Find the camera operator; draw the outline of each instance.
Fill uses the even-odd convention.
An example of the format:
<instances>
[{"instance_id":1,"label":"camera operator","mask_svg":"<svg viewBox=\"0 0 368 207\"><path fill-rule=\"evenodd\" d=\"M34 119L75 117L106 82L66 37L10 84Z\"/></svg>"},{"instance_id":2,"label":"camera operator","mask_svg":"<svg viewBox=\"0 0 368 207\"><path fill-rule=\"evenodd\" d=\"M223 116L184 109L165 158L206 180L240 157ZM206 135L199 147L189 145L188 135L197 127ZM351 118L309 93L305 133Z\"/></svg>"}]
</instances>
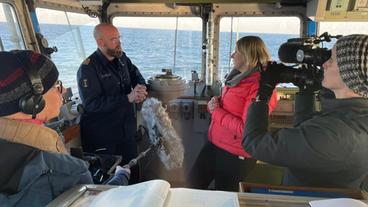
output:
<instances>
[{"instance_id":1,"label":"camera operator","mask_svg":"<svg viewBox=\"0 0 368 207\"><path fill-rule=\"evenodd\" d=\"M349 188L359 188L368 173L368 81L367 73L368 63L368 35L349 35L338 39L332 50L332 56L323 64L324 74L322 85L325 89L320 90L321 111L318 115L314 111L314 92L319 89L314 87L300 88L300 92L296 95L295 106L294 127L289 129L281 129L272 133L267 131L268 123L268 101L276 85L280 80L280 74L285 73L285 67L281 64L271 64L261 73L260 86L257 97L251 105L248 111L247 120L244 132L243 147L248 152L256 159L285 167L285 172L283 180L284 185ZM324 91L333 91L329 97L325 95Z\"/></svg>"}]
</instances>

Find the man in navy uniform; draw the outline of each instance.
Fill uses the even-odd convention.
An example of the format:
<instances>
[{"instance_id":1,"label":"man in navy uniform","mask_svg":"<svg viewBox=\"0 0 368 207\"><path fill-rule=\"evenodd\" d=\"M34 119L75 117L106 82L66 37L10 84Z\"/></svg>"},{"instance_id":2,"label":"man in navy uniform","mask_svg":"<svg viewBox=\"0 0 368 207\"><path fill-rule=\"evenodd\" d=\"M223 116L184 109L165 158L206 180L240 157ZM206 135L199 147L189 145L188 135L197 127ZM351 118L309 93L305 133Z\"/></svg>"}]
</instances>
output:
<instances>
[{"instance_id":1,"label":"man in navy uniform","mask_svg":"<svg viewBox=\"0 0 368 207\"><path fill-rule=\"evenodd\" d=\"M117 28L110 24L103 23L96 26L94 30L94 37L99 48L85 60L81 65L78 71L77 77L79 92L82 102L84 110L81 119L81 140L84 151L89 152L95 152L100 149L102 153L107 154L122 155L122 165L126 164L132 159L137 156L137 146L135 138L136 127L135 103L143 102L147 95L145 81L138 69L131 61L122 50L120 40L121 36ZM139 169L137 165L131 169L131 183L135 183L139 181Z\"/></svg>"}]
</instances>

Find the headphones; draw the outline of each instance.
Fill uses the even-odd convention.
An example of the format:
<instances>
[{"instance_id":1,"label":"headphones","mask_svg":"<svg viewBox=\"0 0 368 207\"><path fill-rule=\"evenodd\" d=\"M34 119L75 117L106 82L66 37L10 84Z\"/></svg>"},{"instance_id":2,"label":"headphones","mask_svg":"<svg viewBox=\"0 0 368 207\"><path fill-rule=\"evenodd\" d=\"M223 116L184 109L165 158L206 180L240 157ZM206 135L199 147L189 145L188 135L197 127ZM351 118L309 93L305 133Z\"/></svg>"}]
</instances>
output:
<instances>
[{"instance_id":1,"label":"headphones","mask_svg":"<svg viewBox=\"0 0 368 207\"><path fill-rule=\"evenodd\" d=\"M30 81L31 83L31 91L19 99L19 108L21 112L27 114L31 114L33 119L37 116L35 115L39 113L44 109L45 105L45 101L42 96L44 89L43 84L42 86L41 78L37 70L28 57L26 57L18 51L13 51L13 52L16 57L23 65Z\"/></svg>"}]
</instances>

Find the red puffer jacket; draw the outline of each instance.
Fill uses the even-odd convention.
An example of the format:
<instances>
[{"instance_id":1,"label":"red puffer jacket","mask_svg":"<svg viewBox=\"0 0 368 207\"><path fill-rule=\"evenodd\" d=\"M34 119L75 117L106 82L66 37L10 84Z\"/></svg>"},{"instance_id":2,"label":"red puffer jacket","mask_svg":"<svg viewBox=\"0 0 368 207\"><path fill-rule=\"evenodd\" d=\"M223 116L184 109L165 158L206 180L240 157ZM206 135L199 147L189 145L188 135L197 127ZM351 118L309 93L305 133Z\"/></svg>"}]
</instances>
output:
<instances>
[{"instance_id":1,"label":"red puffer jacket","mask_svg":"<svg viewBox=\"0 0 368 207\"><path fill-rule=\"evenodd\" d=\"M220 103L220 107L216 108L212 114L212 118L208 134L209 140L211 142L218 147L225 150L229 153L247 158L251 156L246 152L245 152L241 144L243 137L243 132L247 115L248 108L252 101L256 96L259 86L260 74L259 72L255 72L241 81L239 84L233 87L225 86L222 93ZM269 112L271 113L277 102L277 95L275 90L269 103Z\"/></svg>"}]
</instances>

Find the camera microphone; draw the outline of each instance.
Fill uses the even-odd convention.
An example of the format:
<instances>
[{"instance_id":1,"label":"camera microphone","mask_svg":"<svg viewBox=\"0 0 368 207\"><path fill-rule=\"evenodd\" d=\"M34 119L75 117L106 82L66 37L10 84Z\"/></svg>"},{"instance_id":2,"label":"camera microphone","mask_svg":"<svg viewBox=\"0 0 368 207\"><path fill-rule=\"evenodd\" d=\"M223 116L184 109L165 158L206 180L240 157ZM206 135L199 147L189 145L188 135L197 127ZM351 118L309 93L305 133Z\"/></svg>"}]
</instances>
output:
<instances>
[{"instance_id":1,"label":"camera microphone","mask_svg":"<svg viewBox=\"0 0 368 207\"><path fill-rule=\"evenodd\" d=\"M184 148L181 140L172 125L171 119L160 101L155 98L147 98L143 103L141 111L143 122L148 131L149 140L154 146L157 142L161 142L160 143L156 151L160 159L164 165L167 170L182 167L184 159Z\"/></svg>"},{"instance_id":2,"label":"camera microphone","mask_svg":"<svg viewBox=\"0 0 368 207\"><path fill-rule=\"evenodd\" d=\"M331 50L329 50L325 48L304 48L306 49L301 49L297 51L296 56L297 61L301 63L313 64L314 65L318 66L322 66L324 62L325 62L330 58L331 54Z\"/></svg>"},{"instance_id":3,"label":"camera microphone","mask_svg":"<svg viewBox=\"0 0 368 207\"><path fill-rule=\"evenodd\" d=\"M281 45L278 51L278 55L280 60L284 63L292 63L297 64L302 63L311 64L317 66L322 66L323 63L329 59L331 55L331 51L325 48L314 48L310 45L302 45L295 43L291 42L286 42Z\"/></svg>"}]
</instances>

